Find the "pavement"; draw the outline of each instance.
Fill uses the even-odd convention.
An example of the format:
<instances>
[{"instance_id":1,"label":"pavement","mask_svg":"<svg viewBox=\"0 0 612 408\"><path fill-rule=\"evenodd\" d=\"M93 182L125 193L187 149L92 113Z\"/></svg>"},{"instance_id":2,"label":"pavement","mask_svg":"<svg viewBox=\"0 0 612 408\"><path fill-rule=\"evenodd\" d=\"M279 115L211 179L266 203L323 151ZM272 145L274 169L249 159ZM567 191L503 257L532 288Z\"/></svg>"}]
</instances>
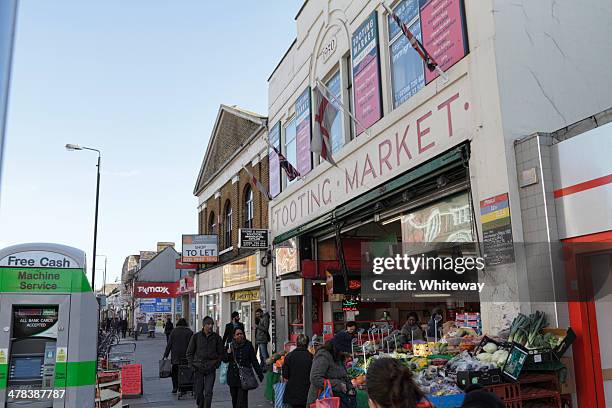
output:
<instances>
[{"instance_id":1,"label":"pavement","mask_svg":"<svg viewBox=\"0 0 612 408\"><path fill-rule=\"evenodd\" d=\"M159 334L154 338L148 338L144 336L139 336L136 347L135 363L142 364L143 388L143 397L123 399L123 407L136 408L152 407L156 408L177 407L195 407L195 400L191 394L187 394L178 401L177 394L171 394L172 387L171 378L159 379L159 362L165 349L166 343L165 335ZM218 376L214 386L212 408L232 408L229 386L220 384ZM260 384L259 388L249 392L249 407L262 407L271 408L273 404L264 398L264 384Z\"/></svg>"}]
</instances>

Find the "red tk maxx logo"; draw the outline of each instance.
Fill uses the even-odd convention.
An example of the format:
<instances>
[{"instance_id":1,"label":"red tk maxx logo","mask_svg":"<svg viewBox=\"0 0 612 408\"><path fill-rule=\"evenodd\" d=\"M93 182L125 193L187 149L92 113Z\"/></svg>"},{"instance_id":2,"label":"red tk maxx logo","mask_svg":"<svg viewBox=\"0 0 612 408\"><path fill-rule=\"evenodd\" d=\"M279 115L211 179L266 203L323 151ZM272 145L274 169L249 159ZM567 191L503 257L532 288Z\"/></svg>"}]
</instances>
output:
<instances>
[{"instance_id":1,"label":"red tk maxx logo","mask_svg":"<svg viewBox=\"0 0 612 408\"><path fill-rule=\"evenodd\" d=\"M138 287L138 292L146 294L155 293L167 294L170 295L169 290L169 288L164 286L151 286L147 287Z\"/></svg>"}]
</instances>

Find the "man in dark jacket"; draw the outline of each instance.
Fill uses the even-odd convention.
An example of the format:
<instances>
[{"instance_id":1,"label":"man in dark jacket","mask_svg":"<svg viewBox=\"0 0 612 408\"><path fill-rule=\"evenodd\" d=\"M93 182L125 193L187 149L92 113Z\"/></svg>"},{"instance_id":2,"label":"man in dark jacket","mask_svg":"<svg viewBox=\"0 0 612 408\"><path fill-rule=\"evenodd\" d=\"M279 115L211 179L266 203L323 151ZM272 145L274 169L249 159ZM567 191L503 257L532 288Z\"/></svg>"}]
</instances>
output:
<instances>
[{"instance_id":1,"label":"man in dark jacket","mask_svg":"<svg viewBox=\"0 0 612 408\"><path fill-rule=\"evenodd\" d=\"M284 394L283 402L290 405L293 408L302 408L306 407L307 400L310 383L310 375L313 358L313 356L307 349L309 339L305 334L299 334L296 341L297 348L290 352L285 358L282 370L282 376L287 382Z\"/></svg>"},{"instance_id":2,"label":"man in dark jacket","mask_svg":"<svg viewBox=\"0 0 612 408\"><path fill-rule=\"evenodd\" d=\"M240 319L239 312L235 311L231 313L231 321L227 324L226 324L224 333L223 338L223 343L226 347L227 344L233 340L234 330L237 328L241 328L245 333L245 327L243 323L239 321Z\"/></svg>"},{"instance_id":3,"label":"man in dark jacket","mask_svg":"<svg viewBox=\"0 0 612 408\"><path fill-rule=\"evenodd\" d=\"M336 334L333 339L334 343L339 351L344 353L351 354L352 352L352 347L351 345L353 340L356 336L356 329L357 325L354 321L350 321L346 323L346 329Z\"/></svg>"},{"instance_id":4,"label":"man in dark jacket","mask_svg":"<svg viewBox=\"0 0 612 408\"><path fill-rule=\"evenodd\" d=\"M173 386L172 393L176 393L178 388L178 368L181 363L185 365L186 359L186 352L191 338L194 332L188 327L185 318L180 318L176 326L169 335L169 339L163 356L164 359L171 355L172 371L172 384Z\"/></svg>"},{"instance_id":5,"label":"man in dark jacket","mask_svg":"<svg viewBox=\"0 0 612 408\"><path fill-rule=\"evenodd\" d=\"M221 338L218 334L213 332L213 326L214 322L211 317L207 316L203 320L203 327L201 331L192 336L188 346L186 354L189 366L194 369L194 391L198 408L211 408L216 369L220 366L221 360L224 356L224 346Z\"/></svg>"},{"instance_id":6,"label":"man in dark jacket","mask_svg":"<svg viewBox=\"0 0 612 408\"><path fill-rule=\"evenodd\" d=\"M257 348L259 352L260 364L264 373L266 368L266 361L269 357L268 348L268 343L270 340L269 327L270 319L270 315L268 312L264 313L262 309L257 309L255 313L256 332L255 333L255 343Z\"/></svg>"}]
</instances>

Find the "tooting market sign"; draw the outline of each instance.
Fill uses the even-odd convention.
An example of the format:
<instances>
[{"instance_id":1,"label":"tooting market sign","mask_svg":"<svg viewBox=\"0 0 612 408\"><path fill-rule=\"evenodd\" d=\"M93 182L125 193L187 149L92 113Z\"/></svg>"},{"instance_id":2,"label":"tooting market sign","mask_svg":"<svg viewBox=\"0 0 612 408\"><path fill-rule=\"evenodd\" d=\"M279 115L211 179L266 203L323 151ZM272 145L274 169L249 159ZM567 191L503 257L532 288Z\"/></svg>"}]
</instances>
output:
<instances>
[{"instance_id":1,"label":"tooting market sign","mask_svg":"<svg viewBox=\"0 0 612 408\"><path fill-rule=\"evenodd\" d=\"M380 121L371 128L372 136L365 134L344 147L353 151L338 159L337 166L332 166L308 179L290 194L272 201L271 216L271 230L273 236L277 236L330 211L337 206L358 196L451 148L469 137L471 126L471 109L467 77L463 77L457 83L448 87L409 114L401 116L401 108L389 114L386 120ZM394 121L382 130L381 125Z\"/></svg>"}]
</instances>

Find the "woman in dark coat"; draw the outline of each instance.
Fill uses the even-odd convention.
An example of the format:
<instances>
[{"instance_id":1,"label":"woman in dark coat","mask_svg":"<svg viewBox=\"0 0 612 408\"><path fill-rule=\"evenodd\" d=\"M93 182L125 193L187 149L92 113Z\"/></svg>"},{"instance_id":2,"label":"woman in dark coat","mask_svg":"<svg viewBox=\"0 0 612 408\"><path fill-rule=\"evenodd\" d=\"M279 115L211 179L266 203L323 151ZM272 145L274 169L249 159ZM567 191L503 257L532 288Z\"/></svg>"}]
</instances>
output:
<instances>
[{"instance_id":1,"label":"woman in dark coat","mask_svg":"<svg viewBox=\"0 0 612 408\"><path fill-rule=\"evenodd\" d=\"M178 388L178 365L186 363L186 353L189 342L193 334L193 331L187 327L187 321L182 317L177 323L176 327L170 333L166 348L163 356L164 360L171 353L172 373L172 382L173 388L172 393L176 393Z\"/></svg>"},{"instance_id":2,"label":"woman in dark coat","mask_svg":"<svg viewBox=\"0 0 612 408\"><path fill-rule=\"evenodd\" d=\"M356 394L348 375L345 365L345 360L346 354L339 349L333 340L331 340L318 350L314 357L310 374L310 384L307 401L307 406L314 403L320 393L324 388L326 379L330 382L333 394L341 399L341 408L356 408Z\"/></svg>"},{"instance_id":3,"label":"woman in dark coat","mask_svg":"<svg viewBox=\"0 0 612 408\"><path fill-rule=\"evenodd\" d=\"M232 408L248 408L248 390L242 390L239 374L239 367L252 367L257 375L261 383L264 377L253 347L252 343L245 338L244 330L240 328L235 328L233 336L233 340L229 345L224 361L229 363L227 375L227 383L229 387L232 400Z\"/></svg>"},{"instance_id":4,"label":"woman in dark coat","mask_svg":"<svg viewBox=\"0 0 612 408\"><path fill-rule=\"evenodd\" d=\"M282 368L282 376L287 382L284 394L283 402L290 405L291 408L302 408L306 407L308 393L310 385L310 375L313 358L313 355L309 352L307 348L309 340L306 335L300 334L297 338L296 344L297 348L290 352L285 358Z\"/></svg>"}]
</instances>

